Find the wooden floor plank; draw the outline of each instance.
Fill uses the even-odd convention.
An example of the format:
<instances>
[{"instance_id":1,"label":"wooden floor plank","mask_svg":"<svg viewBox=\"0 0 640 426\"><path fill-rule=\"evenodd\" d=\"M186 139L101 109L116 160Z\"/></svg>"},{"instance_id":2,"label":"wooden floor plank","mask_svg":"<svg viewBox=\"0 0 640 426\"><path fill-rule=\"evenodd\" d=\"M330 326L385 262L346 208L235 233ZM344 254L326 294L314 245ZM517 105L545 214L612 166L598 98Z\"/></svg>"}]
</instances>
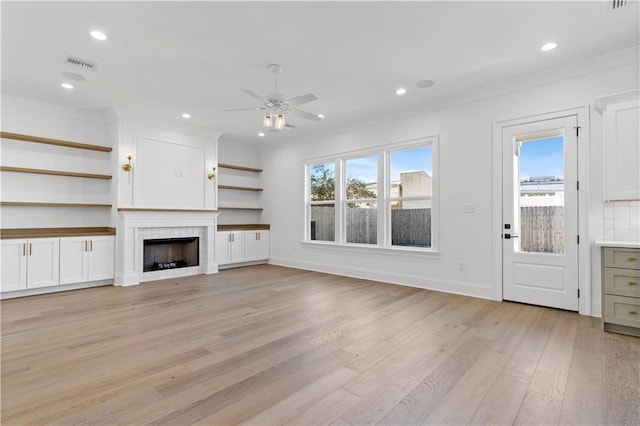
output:
<instances>
[{"instance_id":1,"label":"wooden floor plank","mask_svg":"<svg viewBox=\"0 0 640 426\"><path fill-rule=\"evenodd\" d=\"M128 287L108 286L1 301L1 424L181 424L225 425L240 424L313 424L356 425L381 423L406 424L640 424L640 339L602 332L600 320L562 311L512 303L504 303L270 265L225 270L218 274L171 279Z\"/></svg>"}]
</instances>

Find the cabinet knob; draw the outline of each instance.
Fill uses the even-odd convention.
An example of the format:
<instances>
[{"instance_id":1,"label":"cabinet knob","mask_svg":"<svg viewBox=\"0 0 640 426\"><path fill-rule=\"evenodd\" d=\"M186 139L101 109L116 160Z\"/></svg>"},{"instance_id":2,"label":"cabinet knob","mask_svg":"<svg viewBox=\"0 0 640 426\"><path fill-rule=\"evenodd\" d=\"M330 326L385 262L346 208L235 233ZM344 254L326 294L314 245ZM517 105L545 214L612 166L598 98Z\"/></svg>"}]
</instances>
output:
<instances>
[{"instance_id":1,"label":"cabinet knob","mask_svg":"<svg viewBox=\"0 0 640 426\"><path fill-rule=\"evenodd\" d=\"M639 313L636 311L629 311L629 315L636 315Z\"/></svg>"},{"instance_id":2,"label":"cabinet knob","mask_svg":"<svg viewBox=\"0 0 640 426\"><path fill-rule=\"evenodd\" d=\"M628 285L633 286L637 286L638 284L638 282L629 282Z\"/></svg>"},{"instance_id":3,"label":"cabinet knob","mask_svg":"<svg viewBox=\"0 0 640 426\"><path fill-rule=\"evenodd\" d=\"M628 259L626 260L631 261L635 261L638 259L635 257L628 257Z\"/></svg>"},{"instance_id":4,"label":"cabinet knob","mask_svg":"<svg viewBox=\"0 0 640 426\"><path fill-rule=\"evenodd\" d=\"M22 246L22 256L25 256L26 254L26 243L23 243Z\"/></svg>"}]
</instances>

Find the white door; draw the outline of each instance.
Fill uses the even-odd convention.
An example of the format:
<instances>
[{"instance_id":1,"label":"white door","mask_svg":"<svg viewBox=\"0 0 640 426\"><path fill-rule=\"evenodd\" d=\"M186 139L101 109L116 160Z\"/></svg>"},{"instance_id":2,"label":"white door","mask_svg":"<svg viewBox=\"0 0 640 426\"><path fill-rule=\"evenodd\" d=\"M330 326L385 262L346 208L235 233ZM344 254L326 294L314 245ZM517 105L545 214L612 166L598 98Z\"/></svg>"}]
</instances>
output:
<instances>
[{"instance_id":1,"label":"white door","mask_svg":"<svg viewBox=\"0 0 640 426\"><path fill-rule=\"evenodd\" d=\"M244 233L245 237L245 261L252 261L258 259L257 251L258 249L258 231L247 231Z\"/></svg>"},{"instance_id":2,"label":"white door","mask_svg":"<svg viewBox=\"0 0 640 426\"><path fill-rule=\"evenodd\" d=\"M59 238L38 238L28 241L27 282L27 288L36 288L54 286L59 285Z\"/></svg>"},{"instance_id":3,"label":"white door","mask_svg":"<svg viewBox=\"0 0 640 426\"><path fill-rule=\"evenodd\" d=\"M87 268L88 242L86 237L64 237L60 239L60 284L68 284L82 282L86 282L88 274Z\"/></svg>"},{"instance_id":4,"label":"white door","mask_svg":"<svg viewBox=\"0 0 640 426\"><path fill-rule=\"evenodd\" d=\"M578 139L576 131L577 116L568 116L553 119L506 127L502 130L503 162L503 299L513 301L577 311L578 307L578 202L577 159Z\"/></svg>"},{"instance_id":5,"label":"white door","mask_svg":"<svg viewBox=\"0 0 640 426\"><path fill-rule=\"evenodd\" d=\"M101 237L89 237L88 240L89 247L88 266L88 281L104 280L114 278L115 274L114 262L115 248L115 237L109 236L103 236Z\"/></svg>"},{"instance_id":6,"label":"white door","mask_svg":"<svg viewBox=\"0 0 640 426\"><path fill-rule=\"evenodd\" d=\"M1 276L0 291L5 292L26 289L27 277L27 250L28 246L26 240L2 240L1 243L2 250L1 255Z\"/></svg>"}]
</instances>

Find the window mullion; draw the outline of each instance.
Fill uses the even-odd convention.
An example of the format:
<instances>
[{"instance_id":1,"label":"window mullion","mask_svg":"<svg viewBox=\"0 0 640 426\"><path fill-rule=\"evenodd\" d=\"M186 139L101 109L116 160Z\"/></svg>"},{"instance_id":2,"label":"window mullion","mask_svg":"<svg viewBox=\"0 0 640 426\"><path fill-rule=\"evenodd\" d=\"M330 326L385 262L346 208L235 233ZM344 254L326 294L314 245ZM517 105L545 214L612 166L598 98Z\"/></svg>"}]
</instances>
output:
<instances>
[{"instance_id":1,"label":"window mullion","mask_svg":"<svg viewBox=\"0 0 640 426\"><path fill-rule=\"evenodd\" d=\"M335 177L335 240L336 244L344 244L346 240L345 233L345 177L344 160L338 157L335 161L335 168L336 172Z\"/></svg>"}]
</instances>

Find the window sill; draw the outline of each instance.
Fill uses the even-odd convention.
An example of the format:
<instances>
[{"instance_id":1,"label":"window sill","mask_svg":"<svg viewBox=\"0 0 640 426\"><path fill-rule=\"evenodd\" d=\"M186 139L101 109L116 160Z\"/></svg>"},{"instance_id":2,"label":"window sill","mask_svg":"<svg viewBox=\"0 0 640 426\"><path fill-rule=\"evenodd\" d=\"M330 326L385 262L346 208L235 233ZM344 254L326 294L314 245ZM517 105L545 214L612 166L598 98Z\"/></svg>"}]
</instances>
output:
<instances>
[{"instance_id":1,"label":"window sill","mask_svg":"<svg viewBox=\"0 0 640 426\"><path fill-rule=\"evenodd\" d=\"M368 254L395 255L404 257L427 258L435 258L440 256L440 251L431 248L427 249L423 248L395 247L391 248L358 244L337 244L333 242L313 241L302 241L301 244L304 247L321 249L325 250L342 251L346 252Z\"/></svg>"}]
</instances>

